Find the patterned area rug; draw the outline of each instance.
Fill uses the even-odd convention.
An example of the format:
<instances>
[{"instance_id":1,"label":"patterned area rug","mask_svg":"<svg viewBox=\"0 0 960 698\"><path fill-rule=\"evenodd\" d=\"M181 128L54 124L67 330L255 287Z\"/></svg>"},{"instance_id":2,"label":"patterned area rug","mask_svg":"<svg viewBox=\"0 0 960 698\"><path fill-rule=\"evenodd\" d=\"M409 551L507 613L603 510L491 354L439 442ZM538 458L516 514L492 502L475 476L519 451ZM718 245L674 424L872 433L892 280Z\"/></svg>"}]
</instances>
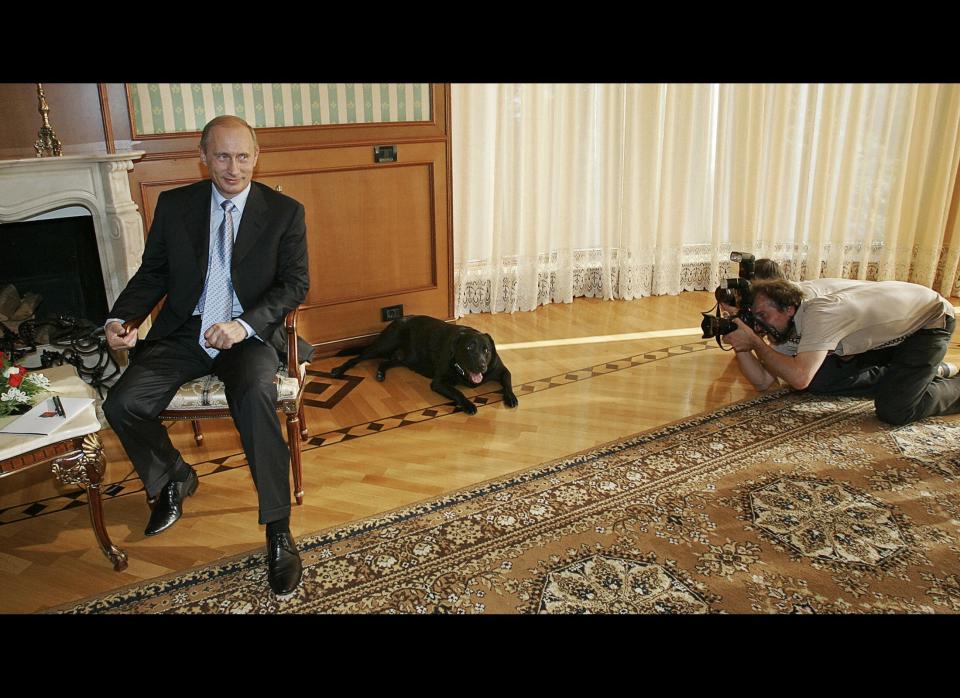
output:
<instances>
[{"instance_id":1,"label":"patterned area rug","mask_svg":"<svg viewBox=\"0 0 960 698\"><path fill-rule=\"evenodd\" d=\"M247 555L89 600L67 610L78 613L545 613L960 613L960 417L934 418L896 429L877 421L870 401L779 393L738 404L541 466L506 479L301 539L305 580L294 594L279 599L267 590L264 553Z\"/></svg>"}]
</instances>

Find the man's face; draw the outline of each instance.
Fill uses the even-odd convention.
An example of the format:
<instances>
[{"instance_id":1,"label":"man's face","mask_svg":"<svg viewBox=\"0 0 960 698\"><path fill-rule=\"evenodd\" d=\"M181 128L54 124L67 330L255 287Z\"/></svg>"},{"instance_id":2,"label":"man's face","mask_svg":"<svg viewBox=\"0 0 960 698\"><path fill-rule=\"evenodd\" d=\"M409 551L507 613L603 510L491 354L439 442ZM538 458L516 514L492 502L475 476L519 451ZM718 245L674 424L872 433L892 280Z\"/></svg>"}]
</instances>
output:
<instances>
[{"instance_id":1,"label":"man's face","mask_svg":"<svg viewBox=\"0 0 960 698\"><path fill-rule=\"evenodd\" d=\"M782 337L785 337L796 310L795 306L787 306L786 310L781 310L768 298L762 294L757 294L752 305L752 311L757 321L762 324L771 327L779 332Z\"/></svg>"},{"instance_id":2,"label":"man's face","mask_svg":"<svg viewBox=\"0 0 960 698\"><path fill-rule=\"evenodd\" d=\"M251 181L253 172L259 153L259 148L255 147L249 130L243 124L228 124L217 125L209 132L206 150L201 148L200 153L201 162L208 168L212 179L219 192L228 199L243 191Z\"/></svg>"}]
</instances>

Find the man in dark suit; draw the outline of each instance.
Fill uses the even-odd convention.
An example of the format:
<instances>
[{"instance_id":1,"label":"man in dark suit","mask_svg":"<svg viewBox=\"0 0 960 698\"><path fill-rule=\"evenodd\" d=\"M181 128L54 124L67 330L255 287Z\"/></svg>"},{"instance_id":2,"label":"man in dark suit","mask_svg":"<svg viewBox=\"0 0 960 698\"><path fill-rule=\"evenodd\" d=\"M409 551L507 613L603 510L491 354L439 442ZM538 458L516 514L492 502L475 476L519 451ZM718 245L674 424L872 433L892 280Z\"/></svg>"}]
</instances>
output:
<instances>
[{"instance_id":1,"label":"man in dark suit","mask_svg":"<svg viewBox=\"0 0 960 698\"><path fill-rule=\"evenodd\" d=\"M157 417L183 383L211 372L223 379L229 406L250 466L259 497L259 522L267 526L269 583L276 594L289 594L298 586L303 568L290 531L289 453L275 412L277 352L270 342L288 312L304 301L309 286L303 205L251 179L260 152L253 129L240 118L229 116L217 117L205 126L200 143L200 157L212 179L161 193L147 238L141 266L117 299L105 328L108 343L115 349L133 349L130 366L110 392L103 409L155 504L144 534L157 535L180 519L183 500L197 489L197 475L176 450ZM137 345L137 330L125 332L122 322L148 314L165 295L166 300L145 340Z\"/></svg>"}]
</instances>

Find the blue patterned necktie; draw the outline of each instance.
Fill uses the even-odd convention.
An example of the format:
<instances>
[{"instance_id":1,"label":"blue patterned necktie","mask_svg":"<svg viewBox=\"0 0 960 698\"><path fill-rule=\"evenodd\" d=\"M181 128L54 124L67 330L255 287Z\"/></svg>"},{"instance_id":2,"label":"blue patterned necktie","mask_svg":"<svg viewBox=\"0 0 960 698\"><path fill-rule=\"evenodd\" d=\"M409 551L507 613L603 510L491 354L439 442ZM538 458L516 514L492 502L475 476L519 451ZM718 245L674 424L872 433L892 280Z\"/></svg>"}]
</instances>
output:
<instances>
[{"instance_id":1,"label":"blue patterned necktie","mask_svg":"<svg viewBox=\"0 0 960 698\"><path fill-rule=\"evenodd\" d=\"M232 255L234 226L231 212L234 207L232 201L226 200L221 205L224 210L224 218L211 245L209 266L205 288L200 302L202 313L199 343L211 358L217 357L219 349L205 347L204 335L208 328L218 323L230 321L233 307L233 290L230 273Z\"/></svg>"}]
</instances>

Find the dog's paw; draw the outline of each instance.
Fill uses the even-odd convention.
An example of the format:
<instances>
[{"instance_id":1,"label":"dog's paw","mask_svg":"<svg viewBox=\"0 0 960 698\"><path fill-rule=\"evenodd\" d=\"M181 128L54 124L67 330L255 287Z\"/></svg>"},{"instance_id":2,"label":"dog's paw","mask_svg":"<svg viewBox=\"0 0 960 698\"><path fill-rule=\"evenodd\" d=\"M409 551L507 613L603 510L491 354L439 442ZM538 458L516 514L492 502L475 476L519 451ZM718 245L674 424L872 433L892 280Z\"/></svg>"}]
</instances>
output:
<instances>
[{"instance_id":1,"label":"dog's paw","mask_svg":"<svg viewBox=\"0 0 960 698\"><path fill-rule=\"evenodd\" d=\"M330 375L335 378L340 378L344 375L345 371L342 367L337 367L330 370Z\"/></svg>"},{"instance_id":2,"label":"dog's paw","mask_svg":"<svg viewBox=\"0 0 960 698\"><path fill-rule=\"evenodd\" d=\"M477 412L477 407L471 402L467 402L459 406L465 413L469 415L475 415Z\"/></svg>"},{"instance_id":3,"label":"dog's paw","mask_svg":"<svg viewBox=\"0 0 960 698\"><path fill-rule=\"evenodd\" d=\"M385 371L379 369L376 373L375 378L377 381L382 382L385 380Z\"/></svg>"},{"instance_id":4,"label":"dog's paw","mask_svg":"<svg viewBox=\"0 0 960 698\"><path fill-rule=\"evenodd\" d=\"M503 400L504 404L509 408L513 408L517 407L519 403L518 399L515 394L511 392L507 394L505 391Z\"/></svg>"}]
</instances>

